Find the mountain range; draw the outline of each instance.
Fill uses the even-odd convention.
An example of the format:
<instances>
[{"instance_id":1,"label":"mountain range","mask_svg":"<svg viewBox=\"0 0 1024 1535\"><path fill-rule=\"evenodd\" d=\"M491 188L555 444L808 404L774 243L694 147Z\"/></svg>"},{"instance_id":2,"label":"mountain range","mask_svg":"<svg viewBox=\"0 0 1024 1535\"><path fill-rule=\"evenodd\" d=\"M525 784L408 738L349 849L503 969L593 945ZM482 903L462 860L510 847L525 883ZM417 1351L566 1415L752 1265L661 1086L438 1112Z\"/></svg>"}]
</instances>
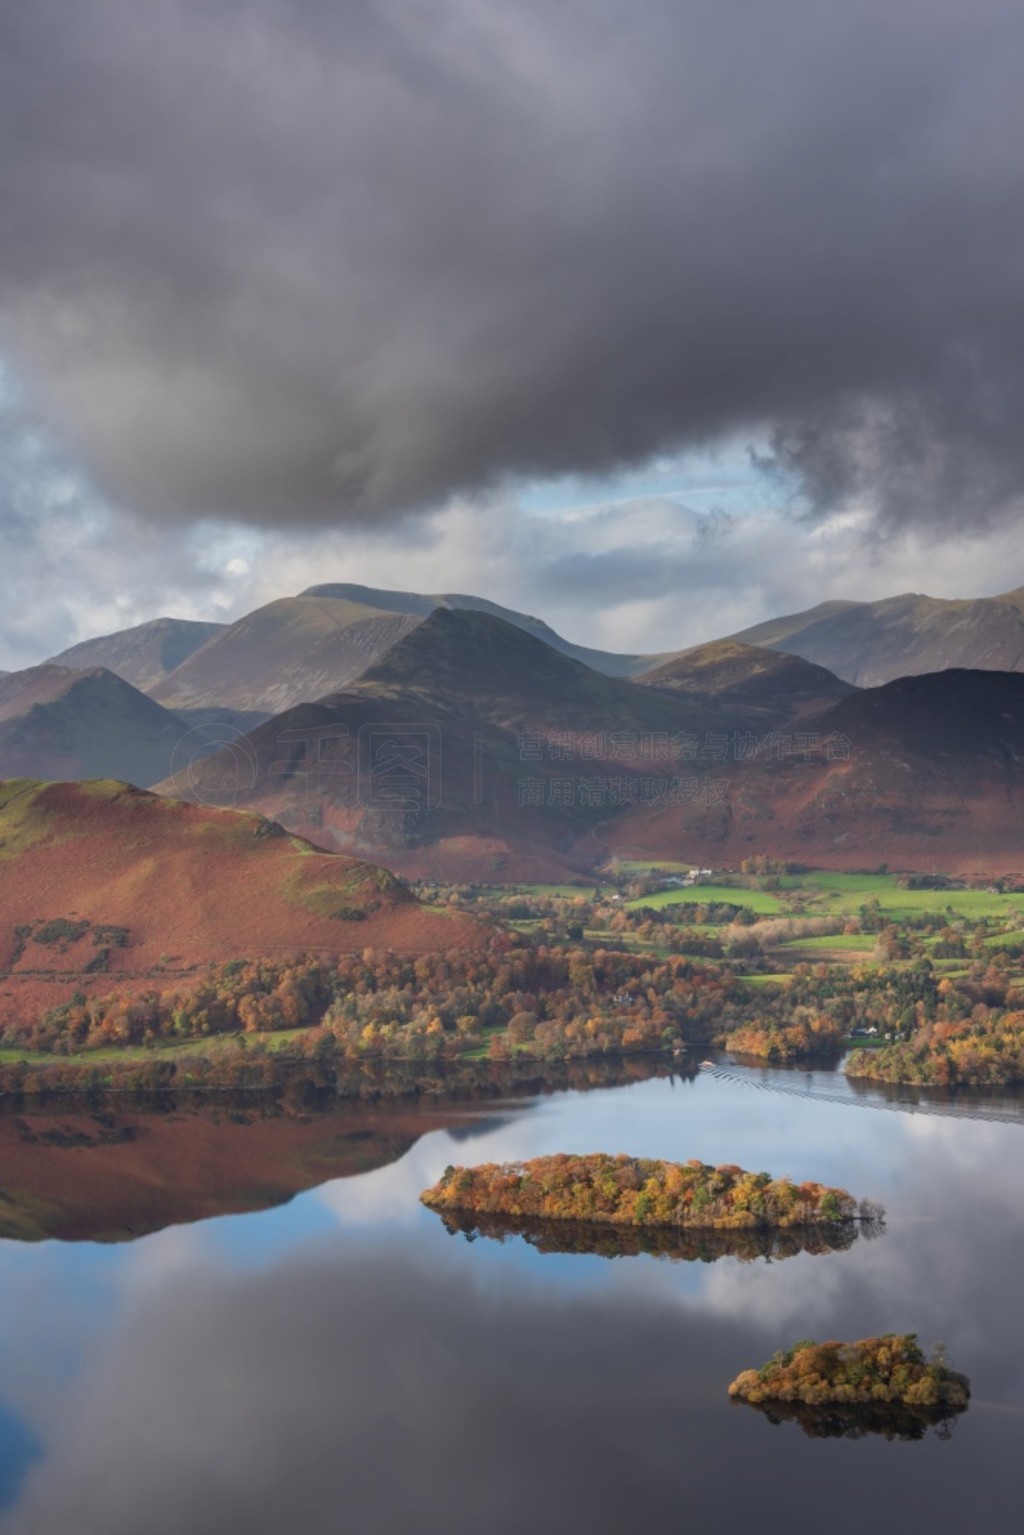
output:
<instances>
[{"instance_id":1,"label":"mountain range","mask_svg":"<svg viewBox=\"0 0 1024 1535\"><path fill-rule=\"evenodd\" d=\"M485 866L522 877L543 877L590 828L595 817L571 795L550 786L584 767L593 777L602 765L626 776L644 748L646 770L669 760L673 733L726 719L701 698L691 699L605 675L554 649L525 630L483 611L442 607L431 613L346 689L283 712L158 787L212 804L229 803L265 813L325 846L355 847L381 855L408 872L423 872L441 848L452 870ZM527 783L531 778L545 781L540 803Z\"/></svg>"},{"instance_id":2,"label":"mountain range","mask_svg":"<svg viewBox=\"0 0 1024 1535\"><path fill-rule=\"evenodd\" d=\"M684 658L688 666L699 647L653 654L621 654L572 644L542 621L475 596L399 592L331 582L267 604L230 625L164 618L78 644L51 658L51 663L73 669L106 668L175 711L226 709L271 714L342 689L359 678L404 637L440 609L483 613L520 629L559 653L611 677L638 678ZM907 594L873 602L834 601L754 626L720 641L796 656L826 669L842 680L861 687L878 686L897 677L960 668L1002 671L1024 670L1024 588L989 598L954 600Z\"/></svg>"},{"instance_id":3,"label":"mountain range","mask_svg":"<svg viewBox=\"0 0 1024 1535\"><path fill-rule=\"evenodd\" d=\"M898 679L877 688L854 690L820 715L801 717L798 731L774 748L714 768L722 789L713 801L675 809L660 804L625 815L601 828L602 837L619 852L655 858L671 847L676 854L716 866L733 866L753 854L768 854L818 867L858 870L885 864L893 869L976 875L1019 873L1024 867L1024 675L952 668L944 672ZM811 749L803 745L814 735L819 739Z\"/></svg>"},{"instance_id":4,"label":"mountain range","mask_svg":"<svg viewBox=\"0 0 1024 1535\"><path fill-rule=\"evenodd\" d=\"M958 670L895 682L873 690L853 688L812 663L732 644L701 647L631 681L603 676L487 613L438 609L347 690L285 712L159 786L163 792L258 810L319 844L375 855L404 874L537 879L598 867L614 854L730 863L763 851L838 868L883 862L927 870L1010 869L1024 861L1019 806L1024 745L1024 675Z\"/></svg>"},{"instance_id":5,"label":"mountain range","mask_svg":"<svg viewBox=\"0 0 1024 1535\"><path fill-rule=\"evenodd\" d=\"M0 678L0 774L50 778L118 777L205 804L258 811L324 847L380 858L401 872L534 878L592 868L616 850L725 861L768 850L856 868L882 848L911 868L1024 864L1016 813L1021 657L1024 651L1024 591L962 604L908 596L877 603L830 603L724 640L655 656L619 655L572 645L539 620L473 597L392 592L347 584L318 586L272 603L226 627L164 619L79 646L44 666Z\"/></svg>"},{"instance_id":6,"label":"mountain range","mask_svg":"<svg viewBox=\"0 0 1024 1535\"><path fill-rule=\"evenodd\" d=\"M438 610L480 611L521 629L557 651L610 676L630 677L655 664L659 657L620 655L571 644L542 621L476 597L448 594L431 596L374 589L352 584L327 584L267 604L228 626L164 618L77 645L53 658L53 664L76 667L103 665L175 712L217 708L274 713L345 688L389 652L392 647Z\"/></svg>"}]
</instances>

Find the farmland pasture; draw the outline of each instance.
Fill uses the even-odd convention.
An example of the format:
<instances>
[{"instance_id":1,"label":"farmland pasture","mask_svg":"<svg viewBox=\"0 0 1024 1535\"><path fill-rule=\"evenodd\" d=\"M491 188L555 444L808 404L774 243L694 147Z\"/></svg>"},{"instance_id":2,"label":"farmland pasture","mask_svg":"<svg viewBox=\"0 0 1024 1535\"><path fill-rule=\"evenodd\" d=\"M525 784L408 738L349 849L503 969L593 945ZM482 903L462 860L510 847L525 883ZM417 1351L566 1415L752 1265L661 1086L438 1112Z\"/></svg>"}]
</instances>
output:
<instances>
[{"instance_id":1,"label":"farmland pasture","mask_svg":"<svg viewBox=\"0 0 1024 1535\"><path fill-rule=\"evenodd\" d=\"M730 903L742 906L760 916L794 913L821 916L857 915L863 905L877 899L882 915L895 919L929 914L940 920L956 918L971 920L1024 918L1024 893L1002 893L988 889L908 889L900 886L894 873L847 873L813 870L778 878L778 890L753 889L744 881L729 882L728 876L721 876L714 882L685 887L674 887L626 902L630 908L651 907L656 909L680 903Z\"/></svg>"}]
</instances>

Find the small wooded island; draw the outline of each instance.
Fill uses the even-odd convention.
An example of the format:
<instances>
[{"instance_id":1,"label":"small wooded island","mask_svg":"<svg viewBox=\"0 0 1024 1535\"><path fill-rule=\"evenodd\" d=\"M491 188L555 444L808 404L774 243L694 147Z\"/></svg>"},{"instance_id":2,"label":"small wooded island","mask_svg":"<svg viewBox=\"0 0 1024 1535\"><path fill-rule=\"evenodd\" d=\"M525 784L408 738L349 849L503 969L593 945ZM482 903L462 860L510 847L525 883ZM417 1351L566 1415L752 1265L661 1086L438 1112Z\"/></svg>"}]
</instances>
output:
<instances>
[{"instance_id":1,"label":"small wooded island","mask_svg":"<svg viewBox=\"0 0 1024 1535\"><path fill-rule=\"evenodd\" d=\"M694 1160L683 1163L601 1154L575 1156L559 1154L520 1163L487 1164L470 1168L448 1167L438 1182L420 1196L423 1203L435 1210L626 1226L725 1229L759 1227L806 1227L883 1220L883 1209L865 1200L858 1203L848 1191L814 1182L796 1183L729 1164L715 1167Z\"/></svg>"},{"instance_id":2,"label":"small wooded island","mask_svg":"<svg viewBox=\"0 0 1024 1535\"><path fill-rule=\"evenodd\" d=\"M729 1386L730 1397L757 1406L800 1403L813 1408L832 1405L876 1407L881 1405L936 1411L946 1415L966 1410L970 1394L968 1378L949 1369L940 1354L927 1359L914 1334L888 1334L846 1343L801 1341L788 1350L778 1352L761 1369L744 1371Z\"/></svg>"}]
</instances>

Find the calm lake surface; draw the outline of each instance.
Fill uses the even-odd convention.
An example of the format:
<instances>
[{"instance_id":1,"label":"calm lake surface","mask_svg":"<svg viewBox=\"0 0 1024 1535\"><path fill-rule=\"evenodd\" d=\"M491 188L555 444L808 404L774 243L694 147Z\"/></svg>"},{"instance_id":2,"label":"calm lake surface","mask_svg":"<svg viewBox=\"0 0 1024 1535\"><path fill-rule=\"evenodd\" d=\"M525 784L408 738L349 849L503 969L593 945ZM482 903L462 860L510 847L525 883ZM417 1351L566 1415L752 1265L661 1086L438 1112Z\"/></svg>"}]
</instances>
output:
<instances>
[{"instance_id":1,"label":"calm lake surface","mask_svg":"<svg viewBox=\"0 0 1024 1535\"><path fill-rule=\"evenodd\" d=\"M771 1073L730 1066L689 1080L669 1079L414 1115L398 1107L321 1123L321 1161L289 1140L274 1148L275 1183L251 1150L263 1129L224 1113L207 1138L208 1178L222 1188L237 1180L241 1208L282 1198L282 1158L295 1161L291 1202L174 1225L130 1241L3 1240L0 1252L0 1531L31 1535L222 1535L226 1532L570 1532L693 1531L1001 1531L1019 1528L1024 1476L1024 1115L1013 1099L919 1109L874 1092L855 1092L836 1073ZM745 1262L728 1256L711 1263L540 1253L524 1241L453 1237L417 1197L449 1163L521 1158L564 1149L723 1162L839 1184L886 1203L887 1232L837 1253ZM892 1329L946 1342L951 1363L971 1377L973 1403L947 1440L816 1439L726 1399L735 1374L804 1336L854 1338ZM27 1112L8 1158L19 1179L17 1220L38 1237L62 1222L51 1186L32 1183L33 1160L63 1168L79 1199L95 1199L111 1236L119 1225L110 1200L131 1202L122 1227L136 1231L148 1187L155 1212L174 1208L175 1182L197 1179L178 1138L138 1166L146 1126L129 1137L116 1116L91 1138L54 1110L42 1129ZM236 1170L226 1146L249 1147Z\"/></svg>"}]
</instances>

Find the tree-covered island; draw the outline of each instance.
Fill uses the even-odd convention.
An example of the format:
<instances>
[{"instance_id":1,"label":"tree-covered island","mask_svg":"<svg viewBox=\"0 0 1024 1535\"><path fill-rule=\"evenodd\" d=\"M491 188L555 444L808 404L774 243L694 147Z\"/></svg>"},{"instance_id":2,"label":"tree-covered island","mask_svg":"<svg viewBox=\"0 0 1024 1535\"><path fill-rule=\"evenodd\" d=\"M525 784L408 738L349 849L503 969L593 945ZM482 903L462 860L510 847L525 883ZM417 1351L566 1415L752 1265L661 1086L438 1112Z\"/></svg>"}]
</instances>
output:
<instances>
[{"instance_id":1,"label":"tree-covered island","mask_svg":"<svg viewBox=\"0 0 1024 1535\"><path fill-rule=\"evenodd\" d=\"M420 1196L423 1203L434 1210L625 1226L724 1229L767 1227L798 1228L868 1221L879 1223L885 1215L880 1206L856 1199L845 1190L811 1182L798 1183L763 1172L750 1172L731 1164L714 1167L695 1160L683 1163L601 1154L574 1156L559 1154L520 1163L486 1164L472 1168L448 1167L438 1182Z\"/></svg>"},{"instance_id":2,"label":"tree-covered island","mask_svg":"<svg viewBox=\"0 0 1024 1535\"><path fill-rule=\"evenodd\" d=\"M941 1350L927 1358L914 1334L887 1334L851 1342L824 1342L802 1341L774 1355L761 1369L743 1371L728 1388L731 1398L757 1406L800 1403L813 1408L833 1405L875 1407L881 1405L935 1411L947 1416L967 1409L970 1393L968 1378L948 1368Z\"/></svg>"}]
</instances>

